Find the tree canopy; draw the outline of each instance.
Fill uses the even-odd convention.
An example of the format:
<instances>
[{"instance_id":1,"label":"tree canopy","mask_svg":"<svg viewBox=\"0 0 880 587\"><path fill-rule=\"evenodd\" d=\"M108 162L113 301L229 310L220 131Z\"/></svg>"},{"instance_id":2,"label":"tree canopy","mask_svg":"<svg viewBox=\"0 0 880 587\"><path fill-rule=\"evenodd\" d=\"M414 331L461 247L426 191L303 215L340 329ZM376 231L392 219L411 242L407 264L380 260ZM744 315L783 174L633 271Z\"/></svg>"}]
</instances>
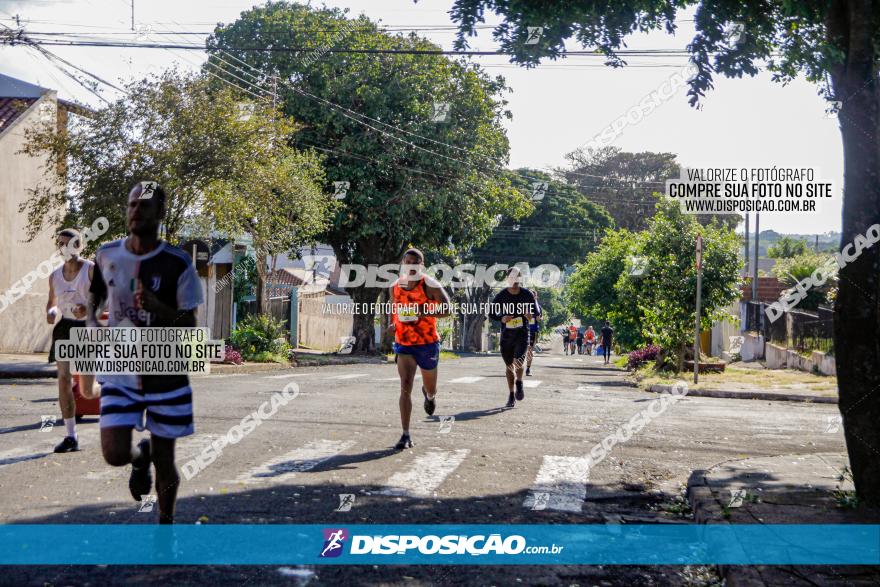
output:
<instances>
[{"instance_id":1,"label":"tree canopy","mask_svg":"<svg viewBox=\"0 0 880 587\"><path fill-rule=\"evenodd\" d=\"M285 113L305 125L294 139L296 146L325 153L326 187L345 186L341 209L321 238L332 245L341 263L379 264L397 261L409 244L435 250L453 242L464 249L479 244L490 235L499 213L528 204L525 196L511 186L505 170L509 146L501 122L507 114L502 94L506 87L502 78L490 78L478 66L436 55L420 54L334 53L326 50L339 42L351 49L435 50L439 47L420 37L387 34L364 16L350 21L342 10L274 2L243 12L237 21L227 26L218 26L208 42L209 60L214 71L227 70L230 83L247 72L266 86L275 85ZM357 351L373 349L372 316L356 316ZM365 286L348 292L358 301L374 302L379 290ZM255 45L279 50L257 52L246 50Z\"/></svg>"}]
</instances>

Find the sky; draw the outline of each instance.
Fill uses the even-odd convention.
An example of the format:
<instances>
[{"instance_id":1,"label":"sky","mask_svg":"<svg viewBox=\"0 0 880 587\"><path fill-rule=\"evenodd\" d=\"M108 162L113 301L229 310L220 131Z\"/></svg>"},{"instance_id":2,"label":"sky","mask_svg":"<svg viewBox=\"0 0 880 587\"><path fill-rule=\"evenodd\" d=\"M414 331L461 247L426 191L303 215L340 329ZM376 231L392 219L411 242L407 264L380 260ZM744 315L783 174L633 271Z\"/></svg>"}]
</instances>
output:
<instances>
[{"instance_id":1,"label":"sky","mask_svg":"<svg viewBox=\"0 0 880 587\"><path fill-rule=\"evenodd\" d=\"M819 215L761 215L761 228L785 233L814 234L840 230L843 160L838 120L825 114L827 103L816 86L800 79L786 86L773 82L765 71L750 79L718 79L699 110L689 107L684 87L637 123L628 125L612 143L626 151L674 152L686 167L792 167L817 169L817 177L834 183L833 198ZM506 56L473 57L493 75L503 75L512 91L506 95L513 118L505 123L511 146L510 167L551 168L566 165L565 155L586 143L675 74L686 61L685 57L637 57L629 60L631 67L612 69L601 65L600 57L573 57L528 69L509 63ZM12 17L18 14L25 30L113 34L113 39L137 40L131 30L131 0L0 0L0 23L15 27ZM65 59L114 83L158 71L172 65L195 70L206 57L201 51L52 46L47 48ZM230 0L208 1L134 0L135 27L145 31L210 31L217 22L229 23L255 2ZM363 13L387 26L418 27L452 25L448 12L453 0L327 0L326 5L350 9L351 16ZM60 96L98 106L99 100L68 79L35 50L21 46L0 46L0 72L58 90ZM627 40L629 49L684 49L693 35L691 14L683 14L675 37L661 32L634 35ZM419 31L445 49L452 49L453 29ZM471 41L471 49L490 50L496 47L488 29ZM155 37L149 32L139 40L194 41L203 37ZM497 22L495 15L486 15L489 25ZM639 67L659 64L669 67Z\"/></svg>"}]
</instances>

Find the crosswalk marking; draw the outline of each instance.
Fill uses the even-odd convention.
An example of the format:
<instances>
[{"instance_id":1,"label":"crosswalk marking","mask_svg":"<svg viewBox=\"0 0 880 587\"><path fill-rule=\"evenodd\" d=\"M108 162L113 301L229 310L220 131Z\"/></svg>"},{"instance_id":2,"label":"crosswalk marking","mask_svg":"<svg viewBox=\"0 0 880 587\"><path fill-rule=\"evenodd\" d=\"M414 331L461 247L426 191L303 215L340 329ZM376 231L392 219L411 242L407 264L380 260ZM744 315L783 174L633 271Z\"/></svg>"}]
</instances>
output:
<instances>
[{"instance_id":1,"label":"crosswalk marking","mask_svg":"<svg viewBox=\"0 0 880 587\"><path fill-rule=\"evenodd\" d=\"M523 384L525 388L536 388L543 382L540 380L524 380Z\"/></svg>"},{"instance_id":2,"label":"crosswalk marking","mask_svg":"<svg viewBox=\"0 0 880 587\"><path fill-rule=\"evenodd\" d=\"M524 500L523 507L528 509L541 510L551 510L573 512L580 512L586 495L586 485L589 468L589 457L544 456L542 465L537 475L528 497Z\"/></svg>"},{"instance_id":3,"label":"crosswalk marking","mask_svg":"<svg viewBox=\"0 0 880 587\"><path fill-rule=\"evenodd\" d=\"M56 434L46 432L34 431L34 434L46 435L42 438L37 438L35 442L20 446L0 452L0 467L40 458L53 454L54 446L62 439ZM81 451L86 445L90 445L98 438L98 427L80 427L77 433ZM63 422L59 427L63 429Z\"/></svg>"},{"instance_id":4,"label":"crosswalk marking","mask_svg":"<svg viewBox=\"0 0 880 587\"><path fill-rule=\"evenodd\" d=\"M481 380L485 379L485 377L477 376L464 376L466 377L461 377L451 380L450 383L455 383L468 384L477 382Z\"/></svg>"},{"instance_id":5,"label":"crosswalk marking","mask_svg":"<svg viewBox=\"0 0 880 587\"><path fill-rule=\"evenodd\" d=\"M356 373L354 374L349 374L339 375L327 377L327 379L342 380L352 379L362 377L367 374L361 373Z\"/></svg>"},{"instance_id":6,"label":"crosswalk marking","mask_svg":"<svg viewBox=\"0 0 880 587\"><path fill-rule=\"evenodd\" d=\"M354 445L355 441L339 441L321 439L307 444L257 466L246 472L239 475L232 483L242 483L249 484L258 483L265 480L278 481L284 481L298 473L308 471L312 469Z\"/></svg>"},{"instance_id":7,"label":"crosswalk marking","mask_svg":"<svg viewBox=\"0 0 880 587\"><path fill-rule=\"evenodd\" d=\"M442 483L462 462L469 453L469 449L460 449L453 451L446 451L433 448L431 451L416 458L414 462L405 470L394 474L384 484L386 488L379 493L386 495L420 497L427 497L432 496L434 492Z\"/></svg>"}]
</instances>

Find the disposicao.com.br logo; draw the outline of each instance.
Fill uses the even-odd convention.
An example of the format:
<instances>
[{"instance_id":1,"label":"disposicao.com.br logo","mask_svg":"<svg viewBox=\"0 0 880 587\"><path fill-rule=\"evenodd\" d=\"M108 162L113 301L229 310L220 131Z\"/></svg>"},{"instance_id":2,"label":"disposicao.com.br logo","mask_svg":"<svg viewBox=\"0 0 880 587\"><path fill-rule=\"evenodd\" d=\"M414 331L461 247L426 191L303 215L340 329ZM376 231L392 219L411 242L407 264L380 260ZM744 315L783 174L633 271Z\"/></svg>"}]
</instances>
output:
<instances>
[{"instance_id":1,"label":"disposicao.com.br logo","mask_svg":"<svg viewBox=\"0 0 880 587\"><path fill-rule=\"evenodd\" d=\"M412 534L365 535L355 534L350 536L349 555L469 555L474 556L489 555L560 554L564 547L556 545L529 546L524 536L514 534L504 537L496 532L488 535L483 534L469 535L458 534L421 536ZM349 538L348 530L337 528L323 529L324 543L320 554L320 558L337 557L343 552L345 539Z\"/></svg>"}]
</instances>

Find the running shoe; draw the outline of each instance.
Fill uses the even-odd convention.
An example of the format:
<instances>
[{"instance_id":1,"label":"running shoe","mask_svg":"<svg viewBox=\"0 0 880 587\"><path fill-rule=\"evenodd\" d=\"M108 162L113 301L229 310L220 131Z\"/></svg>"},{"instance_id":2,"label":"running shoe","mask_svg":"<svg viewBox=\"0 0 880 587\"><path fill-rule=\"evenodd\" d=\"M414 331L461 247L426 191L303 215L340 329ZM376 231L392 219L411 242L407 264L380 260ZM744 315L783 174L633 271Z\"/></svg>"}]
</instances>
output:
<instances>
[{"instance_id":1,"label":"running shoe","mask_svg":"<svg viewBox=\"0 0 880 587\"><path fill-rule=\"evenodd\" d=\"M515 406L515 397L513 392L510 392L506 407L511 408Z\"/></svg>"},{"instance_id":2,"label":"running shoe","mask_svg":"<svg viewBox=\"0 0 880 587\"><path fill-rule=\"evenodd\" d=\"M522 380L515 382L516 390L515 396L516 400L521 401L524 399L524 388Z\"/></svg>"},{"instance_id":3,"label":"running shoe","mask_svg":"<svg viewBox=\"0 0 880 587\"><path fill-rule=\"evenodd\" d=\"M141 453L137 460L131 463L132 467L129 482L129 487L131 494L135 501L141 501L143 495L150 494L153 480L151 470L150 443L148 439L143 439L138 443Z\"/></svg>"},{"instance_id":4,"label":"running shoe","mask_svg":"<svg viewBox=\"0 0 880 587\"><path fill-rule=\"evenodd\" d=\"M409 434L410 433L404 433L394 448L397 450L402 450L408 448L413 448L413 443Z\"/></svg>"},{"instance_id":5,"label":"running shoe","mask_svg":"<svg viewBox=\"0 0 880 587\"><path fill-rule=\"evenodd\" d=\"M531 376L530 367L527 367L525 375L527 376Z\"/></svg>"},{"instance_id":6,"label":"running shoe","mask_svg":"<svg viewBox=\"0 0 880 587\"><path fill-rule=\"evenodd\" d=\"M64 453L78 451L78 441L73 437L67 435L60 443L54 447L54 453Z\"/></svg>"},{"instance_id":7,"label":"running shoe","mask_svg":"<svg viewBox=\"0 0 880 587\"><path fill-rule=\"evenodd\" d=\"M429 415L433 415L435 411L436 407L436 394L434 398L428 398L426 390L423 385L422 391L424 398L424 404L423 404L425 412Z\"/></svg>"}]
</instances>

